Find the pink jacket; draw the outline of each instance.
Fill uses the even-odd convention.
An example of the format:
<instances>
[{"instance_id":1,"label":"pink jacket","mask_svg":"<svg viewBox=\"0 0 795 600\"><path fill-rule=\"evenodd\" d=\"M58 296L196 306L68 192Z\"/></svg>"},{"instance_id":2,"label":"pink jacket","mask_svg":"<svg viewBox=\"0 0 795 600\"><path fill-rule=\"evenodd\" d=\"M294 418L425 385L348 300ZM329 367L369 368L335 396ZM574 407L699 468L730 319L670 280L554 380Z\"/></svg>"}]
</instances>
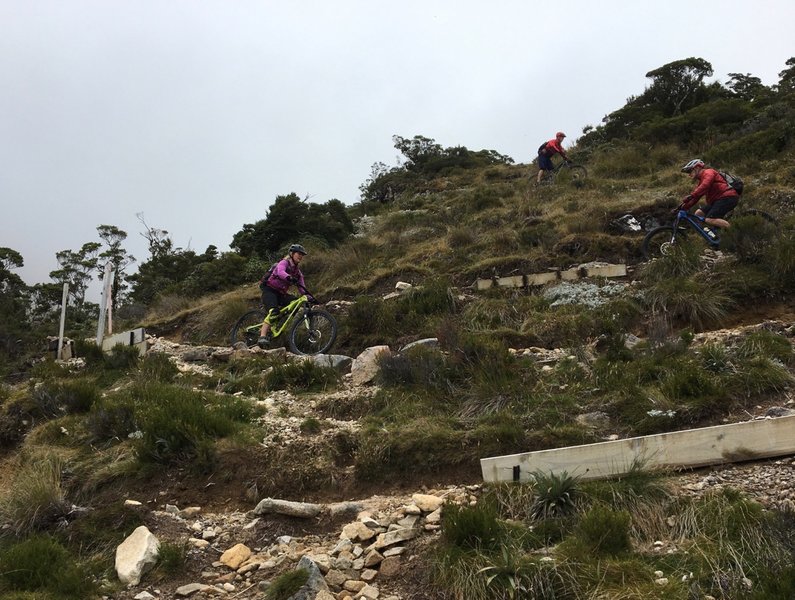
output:
<instances>
[{"instance_id":1,"label":"pink jacket","mask_svg":"<svg viewBox=\"0 0 795 600\"><path fill-rule=\"evenodd\" d=\"M305 286L304 277L298 266L291 261L288 257L280 261L264 285L266 285L282 294L286 294L293 282L297 286L302 294L305 290ZM295 282L290 280L294 278Z\"/></svg>"}]
</instances>

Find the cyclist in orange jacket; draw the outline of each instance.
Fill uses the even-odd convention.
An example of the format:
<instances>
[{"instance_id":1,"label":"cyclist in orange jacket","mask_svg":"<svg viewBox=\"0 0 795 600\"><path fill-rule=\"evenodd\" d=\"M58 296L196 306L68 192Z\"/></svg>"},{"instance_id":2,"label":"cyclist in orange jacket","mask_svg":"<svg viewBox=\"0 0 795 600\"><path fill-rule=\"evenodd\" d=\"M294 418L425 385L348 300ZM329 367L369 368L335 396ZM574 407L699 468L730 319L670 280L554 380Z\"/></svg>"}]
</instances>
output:
<instances>
[{"instance_id":1,"label":"cyclist in orange jacket","mask_svg":"<svg viewBox=\"0 0 795 600\"><path fill-rule=\"evenodd\" d=\"M562 147L562 140L566 137L565 133L558 131L554 139L549 140L540 147L538 153L538 159L539 171L537 175L537 183L540 184L545 170L550 171L555 169L551 159L555 154L560 154L567 163L569 159Z\"/></svg>"},{"instance_id":2,"label":"cyclist in orange jacket","mask_svg":"<svg viewBox=\"0 0 795 600\"><path fill-rule=\"evenodd\" d=\"M728 221L722 217L735 208L739 201L739 194L726 181L717 170L706 167L704 162L700 159L693 159L684 165L680 171L688 174L697 184L693 191L685 198L680 206L686 210L696 204L701 197L705 197L705 205L695 211L696 216L702 217L708 225L715 227L726 228L730 226Z\"/></svg>"}]
</instances>

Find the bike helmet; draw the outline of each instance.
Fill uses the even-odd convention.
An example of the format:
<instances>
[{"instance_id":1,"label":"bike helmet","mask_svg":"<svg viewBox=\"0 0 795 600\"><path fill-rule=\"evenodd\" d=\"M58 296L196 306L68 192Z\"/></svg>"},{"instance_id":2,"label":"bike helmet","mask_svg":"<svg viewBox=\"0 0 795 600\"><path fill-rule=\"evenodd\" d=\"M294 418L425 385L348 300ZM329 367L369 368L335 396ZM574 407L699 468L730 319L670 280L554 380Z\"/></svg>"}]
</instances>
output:
<instances>
[{"instance_id":1,"label":"bike helmet","mask_svg":"<svg viewBox=\"0 0 795 600\"><path fill-rule=\"evenodd\" d=\"M700 159L693 159L684 165L681 170L682 172L689 173L695 168L700 167L704 167L705 163Z\"/></svg>"},{"instance_id":2,"label":"bike helmet","mask_svg":"<svg viewBox=\"0 0 795 600\"><path fill-rule=\"evenodd\" d=\"M559 131L556 133L556 137L566 137L566 134L561 131Z\"/></svg>"},{"instance_id":3,"label":"bike helmet","mask_svg":"<svg viewBox=\"0 0 795 600\"><path fill-rule=\"evenodd\" d=\"M297 252L303 255L307 255L308 253L305 249L301 244L292 244L288 250L288 254L292 254L296 252Z\"/></svg>"}]
</instances>

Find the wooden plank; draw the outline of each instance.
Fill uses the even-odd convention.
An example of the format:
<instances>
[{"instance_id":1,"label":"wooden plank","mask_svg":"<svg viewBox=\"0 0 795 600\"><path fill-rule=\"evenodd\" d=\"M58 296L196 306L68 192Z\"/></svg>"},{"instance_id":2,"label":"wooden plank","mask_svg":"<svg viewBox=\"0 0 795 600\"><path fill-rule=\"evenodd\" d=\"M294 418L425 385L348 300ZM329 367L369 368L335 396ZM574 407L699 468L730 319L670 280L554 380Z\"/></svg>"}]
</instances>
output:
<instances>
[{"instance_id":1,"label":"wooden plank","mask_svg":"<svg viewBox=\"0 0 795 600\"><path fill-rule=\"evenodd\" d=\"M525 287L524 278L521 274L517 276L513 276L503 277L497 279L497 285L503 287Z\"/></svg>"},{"instance_id":2,"label":"wooden plank","mask_svg":"<svg viewBox=\"0 0 795 600\"><path fill-rule=\"evenodd\" d=\"M540 286L560 280L570 281L586 277L625 277L627 273L627 268L625 264L607 264L595 266L580 266L565 270L555 270L550 272L476 280L476 289L480 291L489 289L495 286L508 287Z\"/></svg>"},{"instance_id":3,"label":"wooden plank","mask_svg":"<svg viewBox=\"0 0 795 600\"><path fill-rule=\"evenodd\" d=\"M626 264L608 264L610 265L590 266L585 268L588 277L622 277L626 276L627 272Z\"/></svg>"},{"instance_id":4,"label":"wooden plank","mask_svg":"<svg viewBox=\"0 0 795 600\"><path fill-rule=\"evenodd\" d=\"M543 273L528 275L527 277L528 281L528 285L535 286L539 286L554 282L558 280L558 272L550 272L548 273Z\"/></svg>"},{"instance_id":5,"label":"wooden plank","mask_svg":"<svg viewBox=\"0 0 795 600\"><path fill-rule=\"evenodd\" d=\"M532 473L537 472L560 474L564 471L583 480L605 478L628 473L636 465L648 470L683 467L687 468L770 457L795 454L795 415L783 417L645 436L606 442L481 459L482 476L485 482L515 481L518 467L518 481L532 480Z\"/></svg>"},{"instance_id":6,"label":"wooden plank","mask_svg":"<svg viewBox=\"0 0 795 600\"><path fill-rule=\"evenodd\" d=\"M579 267L568 269L560 272L560 279L568 281L579 279L581 277L581 273Z\"/></svg>"},{"instance_id":7,"label":"wooden plank","mask_svg":"<svg viewBox=\"0 0 795 600\"><path fill-rule=\"evenodd\" d=\"M103 351L108 352L116 345L131 346L136 346L142 356L147 352L145 332L144 328L138 328L136 329L127 331L107 336L102 341L102 347Z\"/></svg>"}]
</instances>

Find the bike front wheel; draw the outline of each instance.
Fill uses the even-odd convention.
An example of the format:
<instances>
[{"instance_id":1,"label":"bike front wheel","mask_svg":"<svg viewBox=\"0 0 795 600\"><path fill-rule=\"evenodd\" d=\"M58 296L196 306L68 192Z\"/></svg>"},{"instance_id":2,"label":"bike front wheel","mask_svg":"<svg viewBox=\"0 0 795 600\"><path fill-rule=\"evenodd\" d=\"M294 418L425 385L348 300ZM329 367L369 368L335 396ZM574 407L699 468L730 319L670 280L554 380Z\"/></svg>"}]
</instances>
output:
<instances>
[{"instance_id":1,"label":"bike front wheel","mask_svg":"<svg viewBox=\"0 0 795 600\"><path fill-rule=\"evenodd\" d=\"M335 318L325 311L313 309L308 311L302 316L297 319L291 328L288 341L291 351L296 354L305 355L323 354L333 345L337 335L338 327Z\"/></svg>"},{"instance_id":2,"label":"bike front wheel","mask_svg":"<svg viewBox=\"0 0 795 600\"><path fill-rule=\"evenodd\" d=\"M645 259L649 260L669 255L673 250L676 237L673 225L664 225L656 228L647 233L642 242L641 247L642 252Z\"/></svg>"},{"instance_id":3,"label":"bike front wheel","mask_svg":"<svg viewBox=\"0 0 795 600\"><path fill-rule=\"evenodd\" d=\"M261 310L253 310L246 313L237 321L232 330L230 341L232 346L239 342L243 342L250 348L256 345L260 335L260 330L266 316L265 312Z\"/></svg>"},{"instance_id":4,"label":"bike front wheel","mask_svg":"<svg viewBox=\"0 0 795 600\"><path fill-rule=\"evenodd\" d=\"M570 165L567 170L567 176L570 181L574 183L583 182L587 177L587 172L586 168L580 165Z\"/></svg>"}]
</instances>

